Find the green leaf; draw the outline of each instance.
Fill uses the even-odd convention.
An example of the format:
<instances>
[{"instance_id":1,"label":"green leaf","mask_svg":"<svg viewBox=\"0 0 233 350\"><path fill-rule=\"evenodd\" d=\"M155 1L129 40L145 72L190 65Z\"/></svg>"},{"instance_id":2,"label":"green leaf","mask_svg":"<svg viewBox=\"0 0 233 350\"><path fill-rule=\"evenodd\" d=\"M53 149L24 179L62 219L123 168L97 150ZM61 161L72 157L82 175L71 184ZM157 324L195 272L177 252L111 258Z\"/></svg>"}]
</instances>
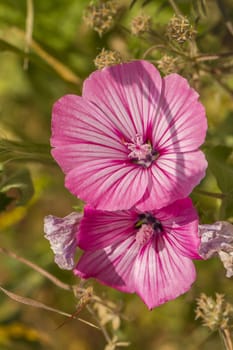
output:
<instances>
[{"instance_id":1,"label":"green leaf","mask_svg":"<svg viewBox=\"0 0 233 350\"><path fill-rule=\"evenodd\" d=\"M25 168L18 169L10 168L12 169L3 170L2 173L2 181L0 185L0 192L7 197L13 197L11 196L7 196L7 193L14 190L18 191L18 197L17 205L24 205L30 200L34 193L34 190L33 185L29 171Z\"/></svg>"},{"instance_id":2,"label":"green leaf","mask_svg":"<svg viewBox=\"0 0 233 350\"><path fill-rule=\"evenodd\" d=\"M232 152L232 148L225 146L218 145L208 150L207 150L206 154L210 170L211 170L217 181L217 183L221 191L226 194L233 192L233 166L232 166L226 162L228 158Z\"/></svg>"},{"instance_id":3,"label":"green leaf","mask_svg":"<svg viewBox=\"0 0 233 350\"><path fill-rule=\"evenodd\" d=\"M0 192L0 212L4 211L11 202L12 202L13 198L9 197L4 193Z\"/></svg>"},{"instance_id":4,"label":"green leaf","mask_svg":"<svg viewBox=\"0 0 233 350\"><path fill-rule=\"evenodd\" d=\"M220 209L221 219L227 218L233 215L233 166L227 162L228 158L232 153L232 148L225 146L219 145L209 149L206 153L207 158L209 167L216 179L218 186L222 192L226 196L222 201L221 207Z\"/></svg>"}]
</instances>

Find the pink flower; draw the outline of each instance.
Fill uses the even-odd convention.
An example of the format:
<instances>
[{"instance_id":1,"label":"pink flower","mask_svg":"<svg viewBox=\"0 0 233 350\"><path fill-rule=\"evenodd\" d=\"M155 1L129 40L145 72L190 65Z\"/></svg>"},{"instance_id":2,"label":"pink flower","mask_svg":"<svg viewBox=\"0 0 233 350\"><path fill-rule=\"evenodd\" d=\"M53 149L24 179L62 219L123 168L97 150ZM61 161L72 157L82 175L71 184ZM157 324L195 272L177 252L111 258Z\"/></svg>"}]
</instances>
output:
<instances>
[{"instance_id":1,"label":"pink flower","mask_svg":"<svg viewBox=\"0 0 233 350\"><path fill-rule=\"evenodd\" d=\"M94 72L84 83L83 96L67 95L58 100L55 104L53 110L51 143L53 147L52 155L66 174L65 185L71 192L97 209L110 210L128 209L136 205L138 209L143 211L166 206L178 199L186 197L204 176L207 164L204 155L198 148L204 142L207 126L204 108L198 100L198 94L191 88L186 80L177 74L172 74L162 79L159 73L153 65L145 61L135 61L130 63L121 64Z\"/></svg>"},{"instance_id":2,"label":"pink flower","mask_svg":"<svg viewBox=\"0 0 233 350\"><path fill-rule=\"evenodd\" d=\"M77 212L74 212L62 218L50 215L44 218L44 226L45 238L49 240L52 249L55 255L55 263L62 269L69 270L73 269L74 265L74 257L77 246L77 241L76 237L80 221L83 215Z\"/></svg>"},{"instance_id":3,"label":"pink flower","mask_svg":"<svg viewBox=\"0 0 233 350\"><path fill-rule=\"evenodd\" d=\"M140 212L135 209L113 212L96 210L89 206L86 206L77 237L78 245L84 252L73 272L82 278L94 277L104 284L108 285L121 291L131 293L136 292L150 309L178 296L188 290L196 277L194 266L191 259L200 259L198 249L200 241L198 235L198 217L190 199L186 198L178 201L165 208L148 212Z\"/></svg>"}]
</instances>

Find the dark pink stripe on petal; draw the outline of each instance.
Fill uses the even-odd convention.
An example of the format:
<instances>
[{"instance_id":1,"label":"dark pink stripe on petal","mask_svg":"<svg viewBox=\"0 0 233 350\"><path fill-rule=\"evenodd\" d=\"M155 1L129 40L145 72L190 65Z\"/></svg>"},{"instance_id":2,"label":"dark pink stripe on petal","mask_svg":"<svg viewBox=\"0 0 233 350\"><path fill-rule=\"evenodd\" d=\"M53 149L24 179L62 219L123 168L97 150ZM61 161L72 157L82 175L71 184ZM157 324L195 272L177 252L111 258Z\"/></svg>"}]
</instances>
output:
<instances>
[{"instance_id":1,"label":"dark pink stripe on petal","mask_svg":"<svg viewBox=\"0 0 233 350\"><path fill-rule=\"evenodd\" d=\"M128 211L121 211L111 212L105 211L95 210L87 206L84 211L84 217L81 223L80 230L79 228L78 244L81 249L88 250L97 250L125 240L130 236L135 235L135 231L134 226L137 221L137 216L136 212Z\"/></svg>"},{"instance_id":2,"label":"dark pink stripe on petal","mask_svg":"<svg viewBox=\"0 0 233 350\"><path fill-rule=\"evenodd\" d=\"M66 186L71 192L94 206L98 207L99 209L112 210L117 210L119 207L123 209L128 209L132 207L136 201L140 199L143 195L147 186L148 181L147 174L142 168L131 165L126 165L119 163L113 163L101 161L90 161L84 163L70 172L66 177Z\"/></svg>"},{"instance_id":3,"label":"dark pink stripe on petal","mask_svg":"<svg viewBox=\"0 0 233 350\"><path fill-rule=\"evenodd\" d=\"M207 122L203 105L198 100L199 95L189 85L186 79L176 74L172 74L164 78L164 89L162 93L159 118L154 121L154 126L153 133L155 141L159 150L175 150L180 152L195 151L204 141L207 128Z\"/></svg>"},{"instance_id":4,"label":"dark pink stripe on petal","mask_svg":"<svg viewBox=\"0 0 233 350\"><path fill-rule=\"evenodd\" d=\"M151 309L177 297L185 292L190 288L196 277L194 265L191 260L178 254L173 248L168 241L167 241L161 237L156 240L151 241L137 256L134 267L134 277L135 289L147 306Z\"/></svg>"},{"instance_id":5,"label":"dark pink stripe on petal","mask_svg":"<svg viewBox=\"0 0 233 350\"><path fill-rule=\"evenodd\" d=\"M133 281L132 272L133 267L135 258L137 254L138 250L137 246L135 242L135 238L131 236L122 242L111 246L104 249L93 251L88 251L83 254L78 263L74 271L74 273L82 278L88 278L93 277L97 279L104 284L122 291L131 293L134 292L134 285Z\"/></svg>"},{"instance_id":6,"label":"dark pink stripe on petal","mask_svg":"<svg viewBox=\"0 0 233 350\"><path fill-rule=\"evenodd\" d=\"M156 114L160 97L162 81L159 73L153 65L145 61L136 61L107 68L101 71L95 72L84 82L83 97L97 104L101 109L111 120L120 131L127 136L129 140L138 133L142 134L144 138L148 128Z\"/></svg>"}]
</instances>

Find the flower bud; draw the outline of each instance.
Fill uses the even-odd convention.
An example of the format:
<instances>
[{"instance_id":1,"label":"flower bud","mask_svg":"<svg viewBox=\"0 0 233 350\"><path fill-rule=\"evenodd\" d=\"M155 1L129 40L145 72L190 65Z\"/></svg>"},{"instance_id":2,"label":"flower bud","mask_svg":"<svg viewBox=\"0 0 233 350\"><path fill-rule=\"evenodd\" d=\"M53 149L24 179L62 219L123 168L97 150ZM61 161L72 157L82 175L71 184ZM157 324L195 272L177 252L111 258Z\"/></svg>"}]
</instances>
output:
<instances>
[{"instance_id":1,"label":"flower bud","mask_svg":"<svg viewBox=\"0 0 233 350\"><path fill-rule=\"evenodd\" d=\"M139 35L144 34L142 33L148 32L151 28L151 17L145 14L142 14L134 18L133 19L131 23L131 33L136 36Z\"/></svg>"},{"instance_id":2,"label":"flower bud","mask_svg":"<svg viewBox=\"0 0 233 350\"><path fill-rule=\"evenodd\" d=\"M109 0L103 1L104 0L100 0L95 4L92 2L89 4L84 14L83 18L85 23L91 28L97 32L98 32L99 36L101 36L105 33L113 26L115 17L118 12L117 2L113 0Z\"/></svg>"},{"instance_id":3,"label":"flower bud","mask_svg":"<svg viewBox=\"0 0 233 350\"><path fill-rule=\"evenodd\" d=\"M103 48L97 57L95 58L94 63L97 68L97 69L101 69L105 67L111 66L117 64L122 63L122 58L119 52L111 50L107 50Z\"/></svg>"},{"instance_id":4,"label":"flower bud","mask_svg":"<svg viewBox=\"0 0 233 350\"><path fill-rule=\"evenodd\" d=\"M189 21L186 17L179 15L180 16L174 15L170 20L167 27L167 33L166 33L168 37L171 41L173 40L180 44L182 44L188 40L192 39L195 36L196 32L193 28Z\"/></svg>"}]
</instances>

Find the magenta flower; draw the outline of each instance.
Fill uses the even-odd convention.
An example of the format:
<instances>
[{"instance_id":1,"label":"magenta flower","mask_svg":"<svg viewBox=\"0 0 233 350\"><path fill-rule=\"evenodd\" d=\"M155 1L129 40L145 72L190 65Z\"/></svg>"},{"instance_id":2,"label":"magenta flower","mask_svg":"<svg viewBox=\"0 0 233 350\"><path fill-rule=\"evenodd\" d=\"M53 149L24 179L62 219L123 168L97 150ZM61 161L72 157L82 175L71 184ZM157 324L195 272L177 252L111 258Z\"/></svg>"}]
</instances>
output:
<instances>
[{"instance_id":1,"label":"magenta flower","mask_svg":"<svg viewBox=\"0 0 233 350\"><path fill-rule=\"evenodd\" d=\"M198 217L190 199L186 198L178 201L165 208L144 213L133 209L126 211L117 211L113 212L96 210L89 206L85 207L84 216L79 227L79 232L77 236L78 246L85 251L74 270L75 274L82 278L94 277L104 284L125 292L131 293L136 292L150 309L178 296L188 290L195 279L195 269L191 259L199 259L198 250L200 241L198 235Z\"/></svg>"},{"instance_id":2,"label":"magenta flower","mask_svg":"<svg viewBox=\"0 0 233 350\"><path fill-rule=\"evenodd\" d=\"M55 255L55 263L62 269L69 270L73 269L74 265L74 257L77 246L77 241L76 237L78 230L80 221L83 215L77 212L74 212L62 218L50 215L44 218L44 226L45 238L49 240L51 248Z\"/></svg>"},{"instance_id":3,"label":"magenta flower","mask_svg":"<svg viewBox=\"0 0 233 350\"><path fill-rule=\"evenodd\" d=\"M135 205L140 210L145 211L166 206L178 199L186 197L204 176L207 164L204 155L198 148L204 142L207 126L204 108L198 100L198 94L191 88L186 80L177 74L172 74L162 79L159 73L153 65L145 61L135 61L130 63L121 64L95 72L84 82L83 96L69 95L63 97L55 103L53 111L51 143L53 147L52 155L66 174L65 185L71 192L97 209L110 210L129 209Z\"/></svg>"}]
</instances>

